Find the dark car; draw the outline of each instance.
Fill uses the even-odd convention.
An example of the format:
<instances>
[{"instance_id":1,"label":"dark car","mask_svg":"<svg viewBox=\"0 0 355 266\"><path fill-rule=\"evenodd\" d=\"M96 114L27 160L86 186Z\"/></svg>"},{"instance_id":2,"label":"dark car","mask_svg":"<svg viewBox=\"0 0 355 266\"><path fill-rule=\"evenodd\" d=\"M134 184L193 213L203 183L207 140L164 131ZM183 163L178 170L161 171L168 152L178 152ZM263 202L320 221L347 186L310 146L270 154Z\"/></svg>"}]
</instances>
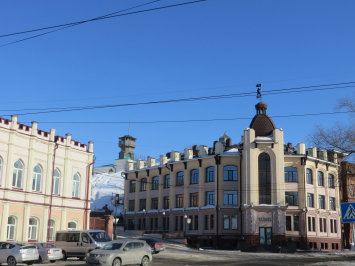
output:
<instances>
[{"instance_id":1,"label":"dark car","mask_svg":"<svg viewBox=\"0 0 355 266\"><path fill-rule=\"evenodd\" d=\"M151 246L152 248L152 253L157 254L161 251L164 251L166 248L165 243L159 241L154 239L148 238L140 238L138 239L143 240L147 242L147 244Z\"/></svg>"}]
</instances>

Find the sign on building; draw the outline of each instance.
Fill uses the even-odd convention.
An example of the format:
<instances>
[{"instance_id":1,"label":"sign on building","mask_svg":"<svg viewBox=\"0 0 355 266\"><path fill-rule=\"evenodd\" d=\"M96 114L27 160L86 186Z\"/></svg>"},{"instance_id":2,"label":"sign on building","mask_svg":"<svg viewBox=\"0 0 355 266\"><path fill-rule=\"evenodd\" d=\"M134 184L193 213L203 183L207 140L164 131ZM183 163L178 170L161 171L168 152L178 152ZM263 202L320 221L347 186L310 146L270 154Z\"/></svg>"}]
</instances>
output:
<instances>
[{"instance_id":1,"label":"sign on building","mask_svg":"<svg viewBox=\"0 0 355 266\"><path fill-rule=\"evenodd\" d=\"M355 202L351 203L341 203L341 208L342 222L345 223L354 223L355 221Z\"/></svg>"}]
</instances>

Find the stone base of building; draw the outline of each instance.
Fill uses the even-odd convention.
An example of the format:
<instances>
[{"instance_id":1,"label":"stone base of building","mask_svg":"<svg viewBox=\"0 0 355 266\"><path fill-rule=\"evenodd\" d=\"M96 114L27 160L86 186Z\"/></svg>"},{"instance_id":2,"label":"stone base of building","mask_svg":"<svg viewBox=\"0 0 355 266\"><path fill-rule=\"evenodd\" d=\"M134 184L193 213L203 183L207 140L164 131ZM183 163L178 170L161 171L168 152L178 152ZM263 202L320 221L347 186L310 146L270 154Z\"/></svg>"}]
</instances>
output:
<instances>
[{"instance_id":1,"label":"stone base of building","mask_svg":"<svg viewBox=\"0 0 355 266\"><path fill-rule=\"evenodd\" d=\"M330 238L312 237L308 237L307 242L308 243L307 245L309 250L317 250L319 249L328 251L337 250L342 250L342 240L338 238Z\"/></svg>"},{"instance_id":2,"label":"stone base of building","mask_svg":"<svg viewBox=\"0 0 355 266\"><path fill-rule=\"evenodd\" d=\"M238 243L239 237L240 236L234 235L221 235L217 237L216 235L187 235L187 244L193 247L198 248L209 247L225 249L237 249L239 245L240 241Z\"/></svg>"}]
</instances>

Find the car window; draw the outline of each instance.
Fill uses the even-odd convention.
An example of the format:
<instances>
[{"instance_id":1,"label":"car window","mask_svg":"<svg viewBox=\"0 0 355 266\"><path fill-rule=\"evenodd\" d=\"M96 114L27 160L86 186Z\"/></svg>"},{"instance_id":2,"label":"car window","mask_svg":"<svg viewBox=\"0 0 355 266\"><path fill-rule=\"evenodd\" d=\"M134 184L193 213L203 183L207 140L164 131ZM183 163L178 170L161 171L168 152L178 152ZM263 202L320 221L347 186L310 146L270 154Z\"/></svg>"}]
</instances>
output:
<instances>
[{"instance_id":1,"label":"car window","mask_svg":"<svg viewBox=\"0 0 355 266\"><path fill-rule=\"evenodd\" d=\"M37 249L39 249L39 245L37 244L33 244L35 245Z\"/></svg>"},{"instance_id":2,"label":"car window","mask_svg":"<svg viewBox=\"0 0 355 266\"><path fill-rule=\"evenodd\" d=\"M1 248L2 249L11 249L15 247L16 246L9 243L2 243Z\"/></svg>"},{"instance_id":3,"label":"car window","mask_svg":"<svg viewBox=\"0 0 355 266\"><path fill-rule=\"evenodd\" d=\"M87 233L82 233L81 236L82 242L87 243L89 243L89 235L88 237Z\"/></svg>"},{"instance_id":4,"label":"car window","mask_svg":"<svg viewBox=\"0 0 355 266\"><path fill-rule=\"evenodd\" d=\"M134 242L133 245L134 243L134 248L137 249L141 248L142 247L141 243L142 244L141 242Z\"/></svg>"},{"instance_id":5,"label":"car window","mask_svg":"<svg viewBox=\"0 0 355 266\"><path fill-rule=\"evenodd\" d=\"M134 247L134 246L132 242L128 243L127 243L125 247L126 249L128 247L130 250L135 248Z\"/></svg>"},{"instance_id":6,"label":"car window","mask_svg":"<svg viewBox=\"0 0 355 266\"><path fill-rule=\"evenodd\" d=\"M52 244L48 243L43 243L40 245L44 248L54 248L56 247Z\"/></svg>"},{"instance_id":7,"label":"car window","mask_svg":"<svg viewBox=\"0 0 355 266\"><path fill-rule=\"evenodd\" d=\"M68 237L67 242L79 242L79 239L80 233L70 233L69 235L69 239Z\"/></svg>"},{"instance_id":8,"label":"car window","mask_svg":"<svg viewBox=\"0 0 355 266\"><path fill-rule=\"evenodd\" d=\"M122 244L123 243L114 243L112 244L108 244L106 245L101 249L106 250L117 250L121 248Z\"/></svg>"}]
</instances>

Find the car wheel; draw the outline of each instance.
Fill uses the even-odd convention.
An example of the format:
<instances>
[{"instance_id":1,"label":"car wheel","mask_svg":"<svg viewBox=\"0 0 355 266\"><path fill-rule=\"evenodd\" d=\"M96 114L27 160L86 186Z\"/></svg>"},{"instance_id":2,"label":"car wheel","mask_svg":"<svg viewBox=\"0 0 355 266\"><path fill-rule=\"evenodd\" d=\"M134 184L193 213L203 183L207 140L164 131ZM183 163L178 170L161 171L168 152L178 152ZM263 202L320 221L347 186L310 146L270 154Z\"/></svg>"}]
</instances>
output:
<instances>
[{"instance_id":1,"label":"car wheel","mask_svg":"<svg viewBox=\"0 0 355 266\"><path fill-rule=\"evenodd\" d=\"M149 264L149 259L146 255L145 257L143 257L141 264L141 266L148 266Z\"/></svg>"},{"instance_id":2,"label":"car wheel","mask_svg":"<svg viewBox=\"0 0 355 266\"><path fill-rule=\"evenodd\" d=\"M25 264L29 265L33 265L34 263L34 261L30 261L32 262L28 262Z\"/></svg>"},{"instance_id":3,"label":"car wheel","mask_svg":"<svg viewBox=\"0 0 355 266\"><path fill-rule=\"evenodd\" d=\"M121 266L121 262L119 258L115 258L112 264L112 266Z\"/></svg>"},{"instance_id":4,"label":"car wheel","mask_svg":"<svg viewBox=\"0 0 355 266\"><path fill-rule=\"evenodd\" d=\"M55 263L57 261L55 260L50 260L51 263Z\"/></svg>"},{"instance_id":5,"label":"car wheel","mask_svg":"<svg viewBox=\"0 0 355 266\"><path fill-rule=\"evenodd\" d=\"M39 256L38 263L41 264L43 263L43 258L42 260L41 256Z\"/></svg>"},{"instance_id":6,"label":"car wheel","mask_svg":"<svg viewBox=\"0 0 355 266\"><path fill-rule=\"evenodd\" d=\"M16 266L17 263L15 258L11 256L11 258L10 256L7 260L7 264L10 266Z\"/></svg>"},{"instance_id":7,"label":"car wheel","mask_svg":"<svg viewBox=\"0 0 355 266\"><path fill-rule=\"evenodd\" d=\"M62 260L67 260L67 256L65 251L62 252L63 256Z\"/></svg>"}]
</instances>

